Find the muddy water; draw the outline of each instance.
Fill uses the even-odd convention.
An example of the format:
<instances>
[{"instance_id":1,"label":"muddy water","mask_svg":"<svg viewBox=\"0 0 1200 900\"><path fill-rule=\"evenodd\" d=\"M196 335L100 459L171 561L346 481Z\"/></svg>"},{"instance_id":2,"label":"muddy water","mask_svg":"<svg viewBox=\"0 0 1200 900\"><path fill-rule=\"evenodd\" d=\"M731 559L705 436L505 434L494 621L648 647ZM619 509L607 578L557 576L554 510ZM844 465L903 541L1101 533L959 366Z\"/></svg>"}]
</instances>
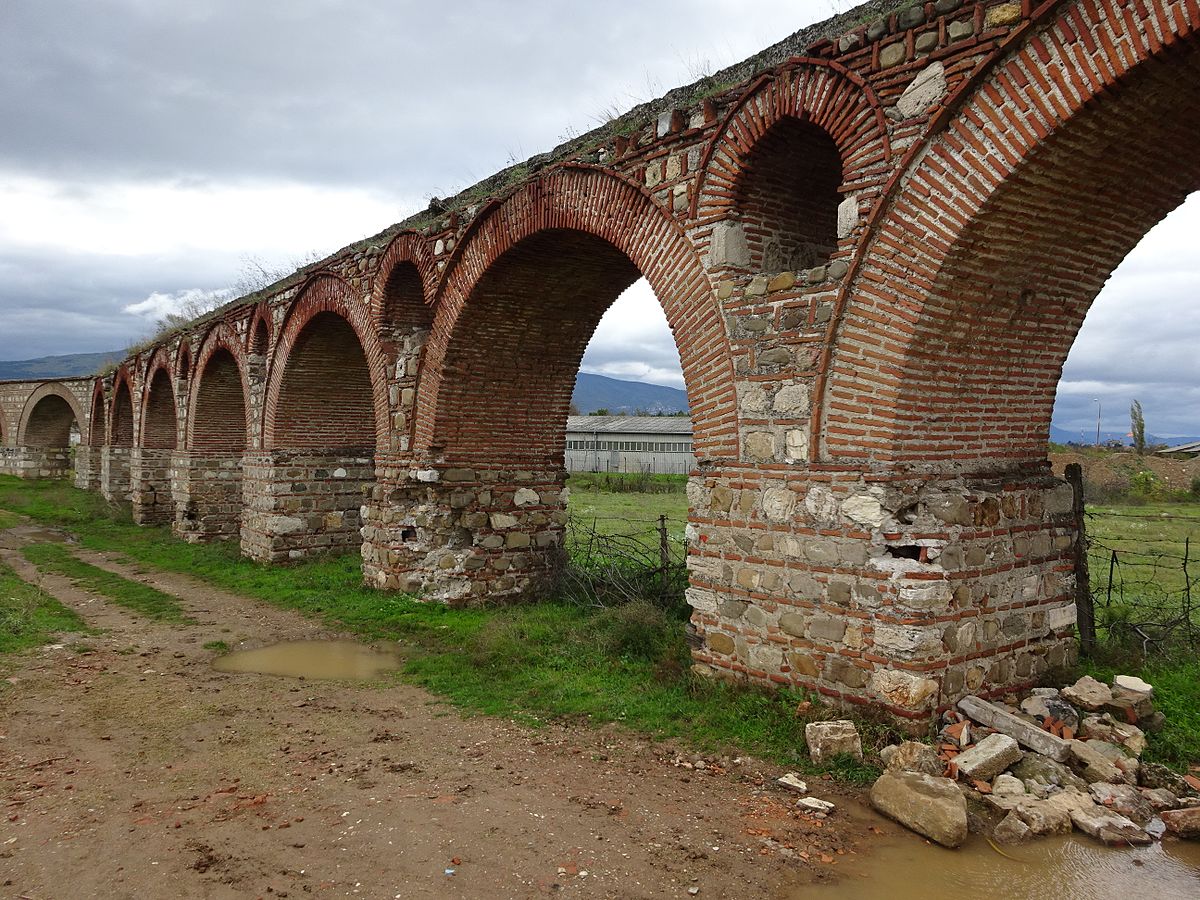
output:
<instances>
[{"instance_id":1,"label":"muddy water","mask_svg":"<svg viewBox=\"0 0 1200 900\"><path fill-rule=\"evenodd\" d=\"M375 677L398 669L403 662L400 654L377 651L353 641L328 641L312 640L285 642L252 650L236 651L220 657L213 662L213 669L227 673L251 673L319 679L359 679Z\"/></svg>"},{"instance_id":2,"label":"muddy water","mask_svg":"<svg viewBox=\"0 0 1200 900\"><path fill-rule=\"evenodd\" d=\"M1021 846L1001 848L1011 859L1001 855L984 840L973 835L967 845L955 851L931 845L914 836L904 835L881 842L847 866L839 880L826 886L809 887L794 897L816 900L926 900L937 897L976 900L1195 900L1200 897L1200 842L1169 841L1137 849L1111 849L1084 837L1049 838Z\"/></svg>"}]
</instances>

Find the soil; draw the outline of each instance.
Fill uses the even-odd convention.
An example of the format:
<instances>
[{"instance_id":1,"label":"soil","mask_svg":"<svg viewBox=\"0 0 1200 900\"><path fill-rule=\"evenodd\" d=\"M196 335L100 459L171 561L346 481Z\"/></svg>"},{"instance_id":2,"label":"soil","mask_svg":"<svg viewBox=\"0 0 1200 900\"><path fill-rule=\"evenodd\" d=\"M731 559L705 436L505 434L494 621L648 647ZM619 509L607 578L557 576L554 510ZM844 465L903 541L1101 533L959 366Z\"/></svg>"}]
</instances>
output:
<instances>
[{"instance_id":1,"label":"soil","mask_svg":"<svg viewBox=\"0 0 1200 900\"><path fill-rule=\"evenodd\" d=\"M0 684L0 895L18 897L297 897L306 895L380 897L783 897L849 869L878 835L896 837L899 828L860 809L855 792L818 780L813 794L839 802L839 810L823 821L797 812L792 796L773 785L780 770L749 759L704 759L617 729L559 722L537 727L484 716L469 717L395 677L353 682L216 673L208 641L243 649L288 640L347 638L297 614L221 591L184 576L136 569L115 559L75 549L81 558L176 595L193 621L183 625L151 622L77 588L65 578L40 574L12 548L47 535L23 525L0 535L0 559L80 613L95 633L8 658Z\"/></svg>"},{"instance_id":2,"label":"soil","mask_svg":"<svg viewBox=\"0 0 1200 900\"><path fill-rule=\"evenodd\" d=\"M1061 478L1067 465L1073 463L1081 463L1085 481L1112 490L1128 491L1131 477L1141 471L1150 470L1172 490L1188 490L1194 478L1200 478L1200 456L1187 459L1163 457L1148 453L1140 457L1131 452L1107 452L1103 453L1068 451L1048 454L1055 475Z\"/></svg>"}]
</instances>

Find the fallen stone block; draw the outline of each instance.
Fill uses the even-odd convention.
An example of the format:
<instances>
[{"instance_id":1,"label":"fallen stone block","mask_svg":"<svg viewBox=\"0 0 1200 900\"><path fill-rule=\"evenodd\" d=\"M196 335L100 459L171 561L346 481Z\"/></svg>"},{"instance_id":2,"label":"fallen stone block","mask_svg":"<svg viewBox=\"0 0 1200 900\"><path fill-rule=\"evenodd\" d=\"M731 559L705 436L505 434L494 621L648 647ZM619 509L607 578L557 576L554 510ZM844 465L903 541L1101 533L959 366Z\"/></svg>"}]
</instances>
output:
<instances>
[{"instance_id":1,"label":"fallen stone block","mask_svg":"<svg viewBox=\"0 0 1200 900\"><path fill-rule=\"evenodd\" d=\"M828 814L833 811L836 807L833 802L813 797L806 797L796 801L796 807L803 810L814 813Z\"/></svg>"},{"instance_id":2,"label":"fallen stone block","mask_svg":"<svg viewBox=\"0 0 1200 900\"><path fill-rule=\"evenodd\" d=\"M1154 811L1159 812L1176 809L1181 806L1181 801L1175 794L1164 788L1147 789L1143 788L1141 792L1146 801Z\"/></svg>"},{"instance_id":3,"label":"fallen stone block","mask_svg":"<svg viewBox=\"0 0 1200 900\"><path fill-rule=\"evenodd\" d=\"M941 776L946 766L932 746L916 741L906 741L901 744L887 747L880 753L888 771L903 771L920 772L935 776Z\"/></svg>"},{"instance_id":4,"label":"fallen stone block","mask_svg":"<svg viewBox=\"0 0 1200 900\"><path fill-rule=\"evenodd\" d=\"M1153 842L1151 836L1129 819L1111 810L1094 805L1090 807L1078 807L1072 810L1070 814L1072 823L1081 831L1109 845L1146 845Z\"/></svg>"},{"instance_id":5,"label":"fallen stone block","mask_svg":"<svg viewBox=\"0 0 1200 900\"><path fill-rule=\"evenodd\" d=\"M1033 831L1025 822L1015 810L1010 812L996 827L993 832L993 838L997 843L1011 845L1026 841L1033 835Z\"/></svg>"},{"instance_id":6,"label":"fallen stone block","mask_svg":"<svg viewBox=\"0 0 1200 900\"><path fill-rule=\"evenodd\" d=\"M805 737L812 762L819 765L838 755L848 754L861 762L863 758L861 739L853 722L846 720L836 720L823 722L808 723L805 728Z\"/></svg>"},{"instance_id":7,"label":"fallen stone block","mask_svg":"<svg viewBox=\"0 0 1200 900\"><path fill-rule=\"evenodd\" d=\"M992 784L992 794L995 796L1024 796L1028 793L1022 780L1010 774L1003 773L996 776Z\"/></svg>"},{"instance_id":8,"label":"fallen stone block","mask_svg":"<svg viewBox=\"0 0 1200 900\"><path fill-rule=\"evenodd\" d=\"M1148 683L1139 677L1127 675L1116 675L1113 680L1113 687L1132 694L1143 695L1153 699L1154 691L1153 686Z\"/></svg>"},{"instance_id":9,"label":"fallen stone block","mask_svg":"<svg viewBox=\"0 0 1200 900\"><path fill-rule=\"evenodd\" d=\"M1045 731L997 705L969 695L958 702L958 707L971 718L1009 736L1025 747L1059 762L1067 761L1070 750L1069 742Z\"/></svg>"},{"instance_id":10,"label":"fallen stone block","mask_svg":"<svg viewBox=\"0 0 1200 900\"><path fill-rule=\"evenodd\" d=\"M1016 811L1018 815L1034 835L1067 834L1072 831L1072 824L1069 813L1064 809L1051 805L1045 800L1029 799L1017 806Z\"/></svg>"},{"instance_id":11,"label":"fallen stone block","mask_svg":"<svg viewBox=\"0 0 1200 900\"><path fill-rule=\"evenodd\" d=\"M1121 782L1125 780L1125 774L1107 757L1083 741L1073 740L1070 744L1071 757L1070 762L1072 768L1089 784L1100 782Z\"/></svg>"},{"instance_id":12,"label":"fallen stone block","mask_svg":"<svg viewBox=\"0 0 1200 900\"><path fill-rule=\"evenodd\" d=\"M1082 792L1087 790L1089 784L1074 773L1064 764L1037 753L1026 753L1024 757L1012 770L1013 776L1021 780L1029 790L1044 794L1045 790L1036 790L1035 786L1046 788L1073 788Z\"/></svg>"},{"instance_id":13,"label":"fallen stone block","mask_svg":"<svg viewBox=\"0 0 1200 900\"><path fill-rule=\"evenodd\" d=\"M1095 783L1089 786L1090 793L1095 802L1124 816L1141 825L1145 824L1154 814L1154 810L1149 801L1136 787L1126 784Z\"/></svg>"},{"instance_id":14,"label":"fallen stone block","mask_svg":"<svg viewBox=\"0 0 1200 900\"><path fill-rule=\"evenodd\" d=\"M1075 706L1093 712L1098 712L1108 703L1113 701L1112 689L1090 676L1083 676L1074 685L1066 687L1061 690L1062 697Z\"/></svg>"},{"instance_id":15,"label":"fallen stone block","mask_svg":"<svg viewBox=\"0 0 1200 900\"><path fill-rule=\"evenodd\" d=\"M1015 739L1005 734L991 734L973 747L959 754L954 760L960 773L972 779L988 780L1003 772L1021 759L1024 755Z\"/></svg>"},{"instance_id":16,"label":"fallen stone block","mask_svg":"<svg viewBox=\"0 0 1200 900\"><path fill-rule=\"evenodd\" d=\"M1089 716L1083 720L1083 734L1090 739L1096 739L1125 747L1132 755L1140 757L1147 747L1147 741L1144 733L1135 725L1118 721L1106 713L1098 716Z\"/></svg>"},{"instance_id":17,"label":"fallen stone block","mask_svg":"<svg viewBox=\"0 0 1200 900\"><path fill-rule=\"evenodd\" d=\"M1078 711L1056 691L1051 694L1032 695L1024 700L1020 706L1021 710L1040 722L1047 717L1060 721L1074 732L1078 732L1082 720Z\"/></svg>"},{"instance_id":18,"label":"fallen stone block","mask_svg":"<svg viewBox=\"0 0 1200 900\"><path fill-rule=\"evenodd\" d=\"M1143 763L1139 769L1137 782L1140 786L1152 789L1159 788L1164 788L1180 798L1195 796L1197 792L1183 777L1160 763Z\"/></svg>"},{"instance_id":19,"label":"fallen stone block","mask_svg":"<svg viewBox=\"0 0 1200 900\"><path fill-rule=\"evenodd\" d=\"M1122 772L1124 777L1121 781L1132 784L1136 784L1140 761L1137 757L1131 755L1125 747L1098 739L1087 740L1087 745L1098 753L1104 756Z\"/></svg>"},{"instance_id":20,"label":"fallen stone block","mask_svg":"<svg viewBox=\"0 0 1200 900\"><path fill-rule=\"evenodd\" d=\"M947 779L915 772L885 772L872 787L870 794L871 802L875 809L914 831L944 846L952 848L960 846L966 839L968 831L966 800L955 784Z\"/></svg>"},{"instance_id":21,"label":"fallen stone block","mask_svg":"<svg viewBox=\"0 0 1200 900\"><path fill-rule=\"evenodd\" d=\"M777 783L783 787L801 794L806 794L808 790L807 784L795 773L788 773L777 779Z\"/></svg>"},{"instance_id":22,"label":"fallen stone block","mask_svg":"<svg viewBox=\"0 0 1200 900\"><path fill-rule=\"evenodd\" d=\"M1183 809L1161 812L1161 818L1168 832L1178 837L1194 840L1200 839L1200 807Z\"/></svg>"}]
</instances>

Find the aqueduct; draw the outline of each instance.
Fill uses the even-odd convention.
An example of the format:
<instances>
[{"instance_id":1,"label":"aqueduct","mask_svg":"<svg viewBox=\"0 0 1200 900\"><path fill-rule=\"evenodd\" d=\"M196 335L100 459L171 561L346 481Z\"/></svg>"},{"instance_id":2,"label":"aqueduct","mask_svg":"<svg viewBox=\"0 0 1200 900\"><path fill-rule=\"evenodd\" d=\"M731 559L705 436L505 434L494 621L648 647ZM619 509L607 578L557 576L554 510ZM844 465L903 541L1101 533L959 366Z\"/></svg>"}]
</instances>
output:
<instances>
[{"instance_id":1,"label":"aqueduct","mask_svg":"<svg viewBox=\"0 0 1200 900\"><path fill-rule=\"evenodd\" d=\"M589 337L609 303L640 275L655 288L677 341L693 412L698 468L689 479L689 600L701 644L693 656L703 671L800 686L916 719L964 695L1028 683L1072 654L1075 528L1069 488L1051 476L1045 457L1054 392L1069 347L1099 287L1138 240L1200 184L1200 0L1063 0L996 2L877 0L523 164L188 326L93 384L0 385L1 467L45 474L61 468L64 407L79 424L76 482L132 504L138 522L166 522L186 540L238 538L246 555L271 562L360 545L367 583L461 605L535 593L564 536L563 437L573 380Z\"/></svg>"}]
</instances>

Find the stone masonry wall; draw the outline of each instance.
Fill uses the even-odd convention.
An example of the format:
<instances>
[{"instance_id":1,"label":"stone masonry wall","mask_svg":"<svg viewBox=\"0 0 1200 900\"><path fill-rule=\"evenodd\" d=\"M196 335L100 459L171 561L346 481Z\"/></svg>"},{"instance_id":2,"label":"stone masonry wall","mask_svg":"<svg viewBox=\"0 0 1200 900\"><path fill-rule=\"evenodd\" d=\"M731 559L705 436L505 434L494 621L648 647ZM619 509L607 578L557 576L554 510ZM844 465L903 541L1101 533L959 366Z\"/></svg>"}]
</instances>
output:
<instances>
[{"instance_id":1,"label":"stone masonry wall","mask_svg":"<svg viewBox=\"0 0 1200 900\"><path fill-rule=\"evenodd\" d=\"M242 453L230 454L220 451L174 451L171 466L172 497L176 508L171 530L179 537L192 543L216 540L234 540L239 538L244 504L242 481Z\"/></svg>"}]
</instances>

